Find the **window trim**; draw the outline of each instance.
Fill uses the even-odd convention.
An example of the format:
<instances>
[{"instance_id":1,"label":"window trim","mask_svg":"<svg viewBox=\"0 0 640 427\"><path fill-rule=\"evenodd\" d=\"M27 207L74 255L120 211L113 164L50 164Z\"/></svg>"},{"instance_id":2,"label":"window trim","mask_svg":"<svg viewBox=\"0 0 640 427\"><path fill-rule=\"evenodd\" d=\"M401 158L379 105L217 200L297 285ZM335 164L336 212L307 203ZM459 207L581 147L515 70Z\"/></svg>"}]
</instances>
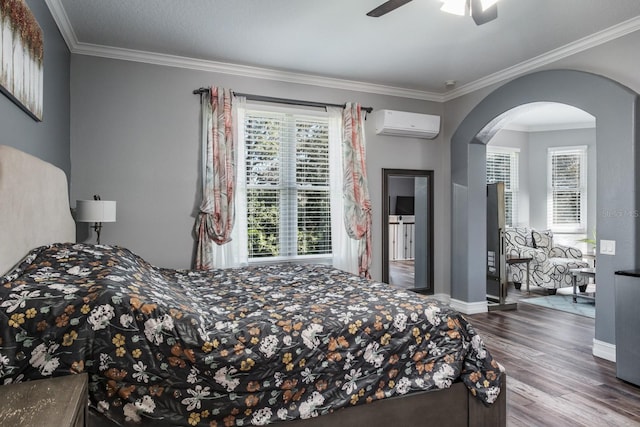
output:
<instances>
[{"instance_id":1,"label":"window trim","mask_svg":"<svg viewBox=\"0 0 640 427\"><path fill-rule=\"evenodd\" d=\"M586 233L587 227L587 208L588 186L588 145L574 145L572 146L556 146L547 148L547 227L556 233ZM580 183L577 189L580 193L580 205L579 209L580 219L580 223L560 224L553 224L553 208L554 210L552 181L553 173L553 157L557 154L570 154L572 153L578 154L580 161Z\"/></svg>"},{"instance_id":2,"label":"window trim","mask_svg":"<svg viewBox=\"0 0 640 427\"><path fill-rule=\"evenodd\" d=\"M316 118L322 120L326 120L330 127L330 117L327 111L319 111L316 109L307 109L303 107L297 107L278 106L250 103L246 103L242 106L243 114L243 123L237 123L244 128L246 117L252 113L281 114L304 117ZM262 264L269 264L285 262L300 263L331 263L334 256L335 248L334 235L331 238L331 252L326 254L288 255L253 257L248 252L247 263L255 265ZM246 169L246 152L242 154L243 164L238 166ZM286 248L282 247L283 242L283 234L280 234L280 244L281 251ZM246 184L247 177L246 172L243 174L245 182L244 185L247 189L252 188ZM288 243L296 246L297 235ZM328 193L331 194L331 181L327 186ZM246 144L243 140L241 149L246 150ZM287 227L282 227L283 218L281 214L281 229ZM242 203L248 203L248 198L245 198ZM331 150L331 141L329 136L329 149ZM246 134L243 130L242 134L246 139ZM293 173L295 176L295 167L293 167ZM296 149L293 145L290 149ZM331 213L328 219L332 219ZM248 220L246 225L248 231ZM247 197L248 190L245 194Z\"/></svg>"}]
</instances>

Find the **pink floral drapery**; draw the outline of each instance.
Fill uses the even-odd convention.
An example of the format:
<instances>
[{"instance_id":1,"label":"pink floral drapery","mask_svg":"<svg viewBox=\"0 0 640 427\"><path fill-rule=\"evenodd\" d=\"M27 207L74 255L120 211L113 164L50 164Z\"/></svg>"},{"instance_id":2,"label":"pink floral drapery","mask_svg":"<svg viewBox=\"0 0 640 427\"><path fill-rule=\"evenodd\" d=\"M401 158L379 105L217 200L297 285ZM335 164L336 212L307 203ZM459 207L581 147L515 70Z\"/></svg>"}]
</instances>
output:
<instances>
[{"instance_id":1,"label":"pink floral drapery","mask_svg":"<svg viewBox=\"0 0 640 427\"><path fill-rule=\"evenodd\" d=\"M202 199L198 216L196 220L195 230L198 240L195 263L195 268L199 270L206 270L214 268L212 242L221 245L230 241L230 236L234 225L235 213L236 147L233 135L232 104L232 94L231 90L216 87L211 87L209 91L202 94L201 106L202 110L203 132Z\"/></svg>"},{"instance_id":2,"label":"pink floral drapery","mask_svg":"<svg viewBox=\"0 0 640 427\"><path fill-rule=\"evenodd\" d=\"M366 168L366 160L364 130L364 119L359 103L347 103L343 112L343 154L344 176L343 185L345 213L345 225L348 234L351 238L359 241L358 250L358 267L360 277L371 278L369 269L371 262L372 247L371 240L371 228L372 224L371 203L369 195Z\"/></svg>"}]
</instances>

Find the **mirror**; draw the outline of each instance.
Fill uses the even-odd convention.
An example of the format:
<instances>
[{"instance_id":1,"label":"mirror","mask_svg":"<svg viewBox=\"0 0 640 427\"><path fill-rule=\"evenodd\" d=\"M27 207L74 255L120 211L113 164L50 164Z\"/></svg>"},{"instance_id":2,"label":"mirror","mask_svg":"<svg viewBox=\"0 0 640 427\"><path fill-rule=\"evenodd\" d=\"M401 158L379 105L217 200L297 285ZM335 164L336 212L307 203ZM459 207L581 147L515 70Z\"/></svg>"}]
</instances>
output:
<instances>
[{"instance_id":1,"label":"mirror","mask_svg":"<svg viewBox=\"0 0 640 427\"><path fill-rule=\"evenodd\" d=\"M433 171L423 170L383 169L383 256L382 281L398 287L406 288L420 293L433 294Z\"/></svg>"}]
</instances>

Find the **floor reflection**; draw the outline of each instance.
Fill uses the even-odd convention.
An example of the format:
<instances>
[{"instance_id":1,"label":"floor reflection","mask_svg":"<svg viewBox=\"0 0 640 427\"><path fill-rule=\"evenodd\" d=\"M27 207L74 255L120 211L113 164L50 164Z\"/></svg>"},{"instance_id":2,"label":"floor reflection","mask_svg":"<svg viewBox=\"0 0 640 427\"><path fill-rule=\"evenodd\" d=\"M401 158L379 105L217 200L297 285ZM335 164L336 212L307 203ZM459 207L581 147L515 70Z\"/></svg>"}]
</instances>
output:
<instances>
[{"instance_id":1,"label":"floor reflection","mask_svg":"<svg viewBox=\"0 0 640 427\"><path fill-rule=\"evenodd\" d=\"M414 288L414 260L397 260L389 262L389 284L399 287L406 288Z\"/></svg>"}]
</instances>

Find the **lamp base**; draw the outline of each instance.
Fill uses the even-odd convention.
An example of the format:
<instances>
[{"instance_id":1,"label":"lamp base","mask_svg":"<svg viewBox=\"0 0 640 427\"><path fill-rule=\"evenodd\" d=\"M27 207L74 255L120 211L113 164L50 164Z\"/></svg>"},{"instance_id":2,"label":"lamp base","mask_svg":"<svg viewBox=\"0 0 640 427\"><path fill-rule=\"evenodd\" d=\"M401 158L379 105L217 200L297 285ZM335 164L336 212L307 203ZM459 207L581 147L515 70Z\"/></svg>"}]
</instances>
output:
<instances>
[{"instance_id":1,"label":"lamp base","mask_svg":"<svg viewBox=\"0 0 640 427\"><path fill-rule=\"evenodd\" d=\"M98 222L99 223L94 223L94 225L92 227L95 231L97 235L97 244L100 244L100 236L102 227L102 223Z\"/></svg>"}]
</instances>

